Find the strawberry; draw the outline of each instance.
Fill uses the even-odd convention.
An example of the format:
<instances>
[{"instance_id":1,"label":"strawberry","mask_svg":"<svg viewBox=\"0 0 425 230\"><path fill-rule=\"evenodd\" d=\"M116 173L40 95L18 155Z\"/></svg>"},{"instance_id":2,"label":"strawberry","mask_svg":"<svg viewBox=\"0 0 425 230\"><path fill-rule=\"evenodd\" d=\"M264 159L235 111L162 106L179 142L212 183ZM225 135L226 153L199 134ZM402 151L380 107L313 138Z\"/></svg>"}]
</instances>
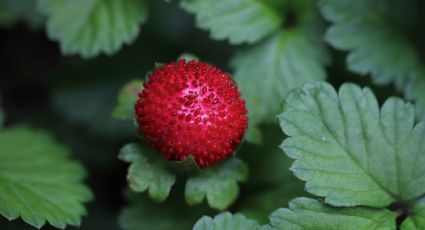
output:
<instances>
[{"instance_id":1,"label":"strawberry","mask_svg":"<svg viewBox=\"0 0 425 230\"><path fill-rule=\"evenodd\" d=\"M199 167L204 167L219 162L234 154L237 147L241 142L248 123L247 112L244 101L240 97L236 84L229 75L224 73L219 69L207 63L196 61L189 61L181 60L177 63L173 62L162 66L149 75L148 82L144 84L144 90L139 93L139 98L135 106L135 111L140 131L151 145L162 152L166 159L180 161L191 155Z\"/></svg>"}]
</instances>

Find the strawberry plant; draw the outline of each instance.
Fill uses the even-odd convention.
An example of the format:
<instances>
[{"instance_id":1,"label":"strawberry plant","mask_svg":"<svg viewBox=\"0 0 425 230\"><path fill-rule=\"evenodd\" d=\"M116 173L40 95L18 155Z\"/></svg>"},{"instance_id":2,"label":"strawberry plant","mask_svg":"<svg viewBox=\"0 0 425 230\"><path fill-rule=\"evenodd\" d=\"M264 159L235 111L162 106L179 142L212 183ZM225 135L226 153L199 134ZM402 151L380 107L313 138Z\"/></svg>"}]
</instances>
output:
<instances>
[{"instance_id":1,"label":"strawberry plant","mask_svg":"<svg viewBox=\"0 0 425 230\"><path fill-rule=\"evenodd\" d=\"M425 2L418 0L170 0L0 0L0 109L0 229L38 229L209 230L321 230L382 229L425 230L425 99L424 42Z\"/></svg>"}]
</instances>

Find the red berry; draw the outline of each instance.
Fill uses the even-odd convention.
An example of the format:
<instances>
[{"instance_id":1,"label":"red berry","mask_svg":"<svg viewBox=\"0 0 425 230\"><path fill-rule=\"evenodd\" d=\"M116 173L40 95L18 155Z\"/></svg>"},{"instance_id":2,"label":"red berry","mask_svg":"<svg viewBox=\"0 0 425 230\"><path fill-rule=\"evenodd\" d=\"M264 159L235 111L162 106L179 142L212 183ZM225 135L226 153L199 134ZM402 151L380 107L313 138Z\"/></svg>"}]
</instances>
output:
<instances>
[{"instance_id":1,"label":"red berry","mask_svg":"<svg viewBox=\"0 0 425 230\"><path fill-rule=\"evenodd\" d=\"M240 144L248 122L247 113L244 102L240 97L237 87L230 77L219 69L206 63L195 61L187 62L181 59L177 64L173 62L159 68L149 75L148 82L144 84L144 89L139 95L139 99L135 106L135 110L140 132L144 134L145 139L162 152L166 159L180 161L191 155L200 167L205 167L227 158L235 152L236 147Z\"/></svg>"}]
</instances>

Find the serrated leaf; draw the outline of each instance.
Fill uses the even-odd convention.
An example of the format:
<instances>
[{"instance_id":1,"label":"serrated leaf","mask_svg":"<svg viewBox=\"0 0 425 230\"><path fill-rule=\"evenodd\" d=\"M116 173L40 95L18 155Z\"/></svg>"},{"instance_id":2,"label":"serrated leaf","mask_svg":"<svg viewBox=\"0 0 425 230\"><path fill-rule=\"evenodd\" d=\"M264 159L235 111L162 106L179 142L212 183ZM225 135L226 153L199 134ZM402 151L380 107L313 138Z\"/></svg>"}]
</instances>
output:
<instances>
[{"instance_id":1,"label":"serrated leaf","mask_svg":"<svg viewBox=\"0 0 425 230\"><path fill-rule=\"evenodd\" d=\"M235 68L234 76L242 95L245 100L248 111L249 121L249 129L246 137L249 142L257 142L260 135L259 131L256 126L261 122L274 122L279 111L279 106L282 100L292 89L301 87L304 83L324 80L326 77L324 66L329 60L328 52L322 39L324 28L321 20L314 7L314 1L298 1L299 6L296 11L298 18L298 24L293 27L278 32L268 39L254 46L246 48L237 53L235 57L231 60L231 65Z\"/></svg>"},{"instance_id":2,"label":"serrated leaf","mask_svg":"<svg viewBox=\"0 0 425 230\"><path fill-rule=\"evenodd\" d=\"M102 53L110 55L118 51L123 45L132 43L136 38L139 32L141 23L144 23L147 17L147 5L145 0L123 0L119 1L111 0L39 0L39 7L47 16L47 30L49 37L53 40L59 41L62 53L68 55L75 54L79 54L83 57L88 58L96 56Z\"/></svg>"},{"instance_id":3,"label":"serrated leaf","mask_svg":"<svg viewBox=\"0 0 425 230\"><path fill-rule=\"evenodd\" d=\"M161 163L164 160L161 158L157 158L158 153L156 153L143 147L139 144L132 143L124 146L121 150L119 156L120 159L131 164L128 170L127 180L131 189L135 192L143 192L148 191L149 197L158 202L163 202L169 195L171 188L174 184L177 177L171 172Z\"/></svg>"},{"instance_id":4,"label":"serrated leaf","mask_svg":"<svg viewBox=\"0 0 425 230\"><path fill-rule=\"evenodd\" d=\"M400 227L401 230L418 230L425 229L425 198L421 198L421 199L415 202L412 209L408 214L408 216L402 223Z\"/></svg>"},{"instance_id":5,"label":"serrated leaf","mask_svg":"<svg viewBox=\"0 0 425 230\"><path fill-rule=\"evenodd\" d=\"M123 120L130 120L134 119L134 107L138 97L138 93L142 91L143 89L143 82L140 80L132 80L123 86L119 93L118 98L118 102L117 106L113 109L112 116L115 118Z\"/></svg>"},{"instance_id":6,"label":"serrated leaf","mask_svg":"<svg viewBox=\"0 0 425 230\"><path fill-rule=\"evenodd\" d=\"M85 172L81 165L74 161L70 160L68 150L53 141L50 135L44 132L32 130L26 127L15 127L0 131L0 214L10 220L20 217L27 223L35 227L39 228L47 222L52 225L58 228L64 228L68 225L80 226L81 218L87 213L82 203L92 200L92 195L89 189L81 183L85 176Z\"/></svg>"},{"instance_id":7,"label":"serrated leaf","mask_svg":"<svg viewBox=\"0 0 425 230\"><path fill-rule=\"evenodd\" d=\"M343 84L337 94L333 87L326 83L316 83L304 87L291 93L285 101L283 108L283 113L279 115L280 125L284 132L290 137L285 140L281 146L289 157L296 159L291 168L297 177L307 182L306 189L313 194L324 197L327 203L337 206L344 206L365 205L375 207L384 207L395 201L406 201L419 197L425 193L425 159L424 148L425 128L424 123L414 124L414 110L412 106L397 98L389 98L380 109L377 100L369 88L362 89L354 84Z\"/></svg>"},{"instance_id":8,"label":"serrated leaf","mask_svg":"<svg viewBox=\"0 0 425 230\"><path fill-rule=\"evenodd\" d=\"M416 32L415 24L417 15L416 10L420 1L393 1L377 0L373 1L363 0L356 1L338 0L321 0L319 4L324 16L333 23L326 34L326 39L331 45L340 50L349 51L347 59L347 64L349 69L354 72L362 75L371 74L375 83L380 84L394 83L397 88L402 91L407 99L415 101L418 105L417 112L419 117L425 118L425 72L423 71L425 65L421 64L420 57L418 49L410 36L412 32Z\"/></svg>"},{"instance_id":9,"label":"serrated leaf","mask_svg":"<svg viewBox=\"0 0 425 230\"><path fill-rule=\"evenodd\" d=\"M119 226L125 230L139 230L143 229L156 230L186 230L191 228L197 220L203 213L208 212L204 207L188 208L187 206L181 198L181 194L173 194L172 199L167 199L164 203L158 204L142 196L133 196L130 200L130 205L124 208L119 217Z\"/></svg>"},{"instance_id":10,"label":"serrated leaf","mask_svg":"<svg viewBox=\"0 0 425 230\"><path fill-rule=\"evenodd\" d=\"M230 1L226 0L183 0L180 5L187 11L196 15L196 22L197 26L203 29L211 31L211 36L213 39L220 40L229 39L230 44L240 44L245 42L249 43L253 43L263 38L274 31L275 31L282 25L283 19L278 11L274 10L271 6L267 5L265 1L255 0L234 0Z\"/></svg>"},{"instance_id":11,"label":"serrated leaf","mask_svg":"<svg viewBox=\"0 0 425 230\"><path fill-rule=\"evenodd\" d=\"M314 199L308 198L296 198L289 203L289 208L281 208L272 213L270 217L270 222L273 229L298 230L308 229L323 230L351 230L366 229L387 230L396 229L395 214L386 209L375 209L359 207L357 208L333 208L322 203Z\"/></svg>"},{"instance_id":12,"label":"serrated leaf","mask_svg":"<svg viewBox=\"0 0 425 230\"><path fill-rule=\"evenodd\" d=\"M255 220L248 219L241 214L234 214L234 215L229 212L225 212L217 215L213 218L207 216L203 216L202 218L197 221L192 230L254 230L258 229L259 225Z\"/></svg>"},{"instance_id":13,"label":"serrated leaf","mask_svg":"<svg viewBox=\"0 0 425 230\"><path fill-rule=\"evenodd\" d=\"M185 197L188 204L192 205L201 203L206 198L209 205L214 208L221 210L225 209L235 201L239 193L238 182L242 182L246 180L248 176L248 166L242 161L234 156L217 165L209 167L200 171L198 175L190 177L187 181L185 191Z\"/></svg>"}]
</instances>

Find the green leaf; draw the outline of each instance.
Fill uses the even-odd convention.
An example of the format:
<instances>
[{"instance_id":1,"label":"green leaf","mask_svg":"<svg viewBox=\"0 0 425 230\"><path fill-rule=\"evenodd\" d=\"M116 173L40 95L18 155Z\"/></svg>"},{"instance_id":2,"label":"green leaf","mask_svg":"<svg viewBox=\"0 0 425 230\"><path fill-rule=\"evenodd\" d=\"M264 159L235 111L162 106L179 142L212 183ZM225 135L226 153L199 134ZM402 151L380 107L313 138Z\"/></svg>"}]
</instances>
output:
<instances>
[{"instance_id":1,"label":"green leaf","mask_svg":"<svg viewBox=\"0 0 425 230\"><path fill-rule=\"evenodd\" d=\"M2 106L1 99L0 97L0 129L2 129L4 125L5 119L5 114L3 110L1 104Z\"/></svg>"},{"instance_id":2,"label":"green leaf","mask_svg":"<svg viewBox=\"0 0 425 230\"><path fill-rule=\"evenodd\" d=\"M129 44L133 42L139 33L140 28L140 24L144 23L147 17L147 5L145 0L122 0L118 1L112 0L39 0L40 9L48 16L47 25L47 30L49 37L53 40L59 41L62 53L67 55L78 54L86 58L93 57L101 53L111 55L119 50L123 44Z\"/></svg>"},{"instance_id":3,"label":"green leaf","mask_svg":"<svg viewBox=\"0 0 425 230\"><path fill-rule=\"evenodd\" d=\"M414 203L413 207L409 214L409 215L403 222L400 227L401 230L418 230L425 229L425 198L422 198Z\"/></svg>"},{"instance_id":4,"label":"green leaf","mask_svg":"<svg viewBox=\"0 0 425 230\"><path fill-rule=\"evenodd\" d=\"M173 194L173 195L163 203L158 204L140 195L135 196L131 196L130 205L124 208L119 217L119 226L125 230L139 230L143 229L156 230L186 230L191 229L197 219L201 217L203 213L209 212L203 206L188 208L187 206L181 198L181 194Z\"/></svg>"},{"instance_id":5,"label":"green leaf","mask_svg":"<svg viewBox=\"0 0 425 230\"><path fill-rule=\"evenodd\" d=\"M92 199L92 195L89 189L81 183L85 176L85 171L81 165L69 158L68 150L53 141L50 135L42 131L38 131L32 130L26 127L15 127L0 131L0 214L10 220L20 217L27 223L38 228L42 227L46 222L58 228L64 228L68 225L80 226L81 218L87 213L82 203Z\"/></svg>"},{"instance_id":6,"label":"green leaf","mask_svg":"<svg viewBox=\"0 0 425 230\"><path fill-rule=\"evenodd\" d=\"M296 230L308 229L323 230L352 230L365 229L396 230L395 214L388 210L382 209L375 209L359 207L357 208L333 208L322 203L314 199L306 198L296 198L289 203L289 208L281 208L272 213L270 217L271 226L275 229Z\"/></svg>"},{"instance_id":7,"label":"green leaf","mask_svg":"<svg viewBox=\"0 0 425 230\"><path fill-rule=\"evenodd\" d=\"M121 150L119 156L120 160L127 162L131 164L128 170L127 180L131 189L135 192L141 192L148 191L149 197L158 202L163 202L169 195L171 188L174 184L177 177L162 165L164 161L157 153L147 149L138 144L132 143L124 146Z\"/></svg>"},{"instance_id":8,"label":"green leaf","mask_svg":"<svg viewBox=\"0 0 425 230\"><path fill-rule=\"evenodd\" d=\"M238 182L242 182L246 180L248 176L248 166L242 161L234 156L217 165L209 167L200 171L198 175L191 177L187 180L185 191L185 197L188 204L192 205L202 203L202 202L206 196L208 204L215 209L224 210L235 201L238 196L239 192Z\"/></svg>"},{"instance_id":9,"label":"green leaf","mask_svg":"<svg viewBox=\"0 0 425 230\"><path fill-rule=\"evenodd\" d=\"M118 104L114 109L111 115L115 118L123 120L130 120L134 119L134 107L138 97L138 93L142 91L143 89L143 82L140 80L132 80L123 86L119 93L118 98Z\"/></svg>"},{"instance_id":10,"label":"green leaf","mask_svg":"<svg viewBox=\"0 0 425 230\"><path fill-rule=\"evenodd\" d=\"M324 31L324 27L322 22L314 7L314 1L300 1L296 10L298 17L298 24L291 28L280 31L264 41L254 46L246 48L237 53L231 62L235 70L234 75L236 81L246 102L248 110L249 122L249 128L246 138L251 142L258 142L258 138L261 136L259 131L256 126L259 122L275 122L281 101L292 89L301 87L304 83L324 80L326 77L324 66L329 60L328 52L322 38Z\"/></svg>"},{"instance_id":11,"label":"green leaf","mask_svg":"<svg viewBox=\"0 0 425 230\"><path fill-rule=\"evenodd\" d=\"M278 12L261 0L234 0L230 1L226 0L183 0L181 3L181 7L187 11L196 15L196 22L197 26L203 29L211 31L211 36L213 39L220 40L229 39L230 44L253 43L258 41L279 28L282 24L283 19Z\"/></svg>"},{"instance_id":12,"label":"green leaf","mask_svg":"<svg viewBox=\"0 0 425 230\"><path fill-rule=\"evenodd\" d=\"M326 83L318 83L308 85L291 93L285 101L283 108L283 113L279 115L280 126L289 137L280 145L289 157L296 159L291 168L297 177L307 182L306 189L313 194L325 197L327 203L337 206L344 206L365 205L375 207L384 207L394 202L406 201L419 197L425 193L425 143L425 128L424 123L414 124L414 110L412 106L397 98L391 98L386 101L380 110L376 98L368 87L363 89L353 84L343 84L337 94L333 87Z\"/></svg>"},{"instance_id":13,"label":"green leaf","mask_svg":"<svg viewBox=\"0 0 425 230\"><path fill-rule=\"evenodd\" d=\"M192 230L254 230L258 229L259 225L256 221L245 218L242 214L234 214L234 215L229 212L225 212L217 215L213 218L207 216L203 216L202 218L197 221Z\"/></svg>"},{"instance_id":14,"label":"green leaf","mask_svg":"<svg viewBox=\"0 0 425 230\"><path fill-rule=\"evenodd\" d=\"M415 11L420 1L393 1L377 0L373 1L365 0L352 1L330 0L321 0L319 4L324 16L334 24L327 30L326 39L331 45L340 50L349 51L347 59L347 64L349 69L354 72L362 75L371 74L375 83L380 84L394 83L396 87L404 93L406 98L410 100L414 100L418 105L417 112L421 118L425 118L425 66L421 63L419 53L411 34L416 32L415 23L418 16Z\"/></svg>"}]
</instances>

